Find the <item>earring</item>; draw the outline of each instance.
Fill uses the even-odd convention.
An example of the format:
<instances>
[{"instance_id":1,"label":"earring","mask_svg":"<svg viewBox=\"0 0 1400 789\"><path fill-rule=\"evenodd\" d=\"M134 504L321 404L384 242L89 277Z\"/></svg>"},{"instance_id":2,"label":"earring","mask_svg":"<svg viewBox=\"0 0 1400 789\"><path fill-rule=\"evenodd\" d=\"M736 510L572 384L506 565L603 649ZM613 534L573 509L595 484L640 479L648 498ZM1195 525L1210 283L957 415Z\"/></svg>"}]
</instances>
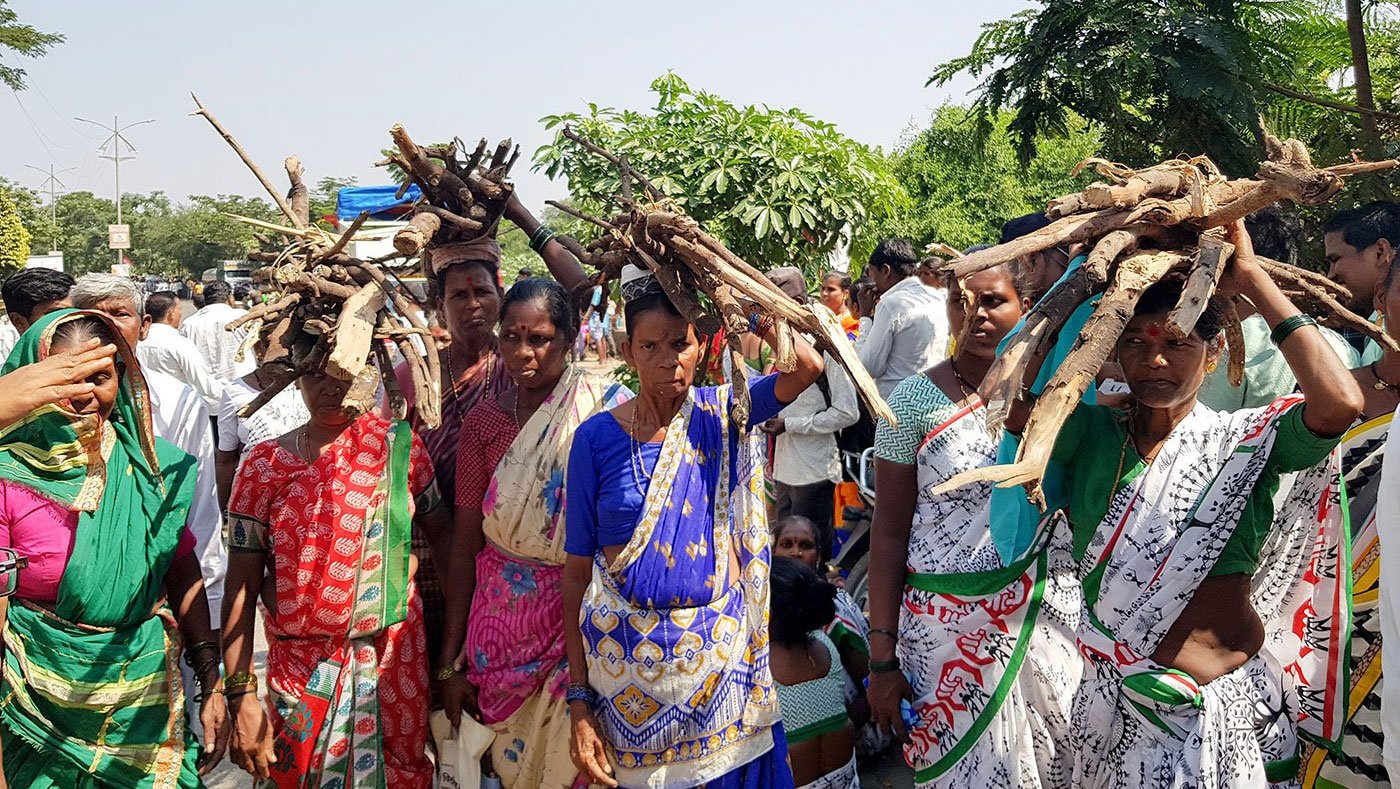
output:
<instances>
[{"instance_id":1,"label":"earring","mask_svg":"<svg viewBox=\"0 0 1400 789\"><path fill-rule=\"evenodd\" d=\"M1213 373L1217 370L1218 362L1212 361L1207 364L1206 369L1207 373Z\"/></svg>"}]
</instances>

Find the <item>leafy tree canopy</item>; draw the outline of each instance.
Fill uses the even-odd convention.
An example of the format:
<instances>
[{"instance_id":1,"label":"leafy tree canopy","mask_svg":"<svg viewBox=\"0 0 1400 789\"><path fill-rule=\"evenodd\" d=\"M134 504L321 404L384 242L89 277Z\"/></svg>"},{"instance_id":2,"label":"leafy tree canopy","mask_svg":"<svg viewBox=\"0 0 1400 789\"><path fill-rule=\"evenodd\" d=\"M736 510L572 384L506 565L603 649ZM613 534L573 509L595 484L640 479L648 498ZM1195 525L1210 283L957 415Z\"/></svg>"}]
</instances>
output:
<instances>
[{"instance_id":1,"label":"leafy tree canopy","mask_svg":"<svg viewBox=\"0 0 1400 789\"><path fill-rule=\"evenodd\" d=\"M15 203L7 194L0 193L0 270L8 270L23 267L30 253L30 233L21 222Z\"/></svg>"},{"instance_id":2,"label":"leafy tree canopy","mask_svg":"<svg viewBox=\"0 0 1400 789\"><path fill-rule=\"evenodd\" d=\"M46 53L51 47L64 41L64 35L40 31L32 26L19 23L17 15L8 5L8 0L0 0L0 53L6 50L25 57L39 57ZM26 73L24 69L0 61L0 81L14 91L22 90L26 87L25 80Z\"/></svg>"},{"instance_id":3,"label":"leafy tree canopy","mask_svg":"<svg viewBox=\"0 0 1400 789\"><path fill-rule=\"evenodd\" d=\"M1233 176L1253 173L1261 156L1261 114L1274 130L1305 140L1325 161L1360 145L1358 115L1321 107L1309 97L1345 102L1355 99L1346 79L1351 57L1344 19L1330 0L1038 0L1038 6L984 26L970 53L939 66L928 81L942 85L963 72L982 79L975 96L979 136L991 135L997 110L1014 109L1015 118L1008 127L1022 161L1029 161L1044 138L1066 135L1076 115L1102 127L1104 156L1133 166L1151 164L1176 155L1206 153ZM1378 106L1393 101L1399 28L1393 14L1377 11L1368 18Z\"/></svg>"},{"instance_id":4,"label":"leafy tree canopy","mask_svg":"<svg viewBox=\"0 0 1400 789\"><path fill-rule=\"evenodd\" d=\"M739 106L713 94L691 88L679 76L668 72L650 85L658 100L652 112L621 110L589 103L587 111L550 115L541 120L547 128L559 130L554 141L535 151L536 169L566 177L576 206L593 214L609 211L606 201L618 188L618 173L605 162L588 153L561 134L566 124L615 154L624 155L666 195L743 258L762 268L796 264L814 274L844 234L893 213L905 198L880 152L840 134L834 126L797 109Z\"/></svg>"},{"instance_id":5,"label":"leafy tree canopy","mask_svg":"<svg viewBox=\"0 0 1400 789\"><path fill-rule=\"evenodd\" d=\"M1097 128L1074 116L1067 119L1065 138L1041 147L1026 166L1020 163L1014 138L1009 129L1014 120L1008 112L989 116L990 130L980 146L974 138L973 127L979 120L975 111L947 104L936 111L928 128L909 132L891 156L892 171L910 198L907 208L895 215L866 226L862 247L870 247L882 237L901 236L915 242L918 247L939 241L961 249L974 244L997 242L1002 223L1011 218L1043 209L1049 199L1076 191L1092 180L1092 172L1072 176L1076 164L1097 153L1101 141ZM853 257L853 263L859 267L864 258Z\"/></svg>"}]
</instances>

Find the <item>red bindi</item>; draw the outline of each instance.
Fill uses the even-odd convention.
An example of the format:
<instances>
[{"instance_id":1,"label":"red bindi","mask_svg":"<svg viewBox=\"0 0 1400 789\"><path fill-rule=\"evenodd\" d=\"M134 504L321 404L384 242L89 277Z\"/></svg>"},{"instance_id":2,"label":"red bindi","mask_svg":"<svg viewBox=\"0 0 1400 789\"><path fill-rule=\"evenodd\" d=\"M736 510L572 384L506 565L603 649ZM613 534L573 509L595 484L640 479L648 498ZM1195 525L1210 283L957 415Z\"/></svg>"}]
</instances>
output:
<instances>
[{"instance_id":1,"label":"red bindi","mask_svg":"<svg viewBox=\"0 0 1400 789\"><path fill-rule=\"evenodd\" d=\"M1146 332L1149 337L1156 338L1162 336L1162 327L1158 324L1155 323L1147 325Z\"/></svg>"}]
</instances>

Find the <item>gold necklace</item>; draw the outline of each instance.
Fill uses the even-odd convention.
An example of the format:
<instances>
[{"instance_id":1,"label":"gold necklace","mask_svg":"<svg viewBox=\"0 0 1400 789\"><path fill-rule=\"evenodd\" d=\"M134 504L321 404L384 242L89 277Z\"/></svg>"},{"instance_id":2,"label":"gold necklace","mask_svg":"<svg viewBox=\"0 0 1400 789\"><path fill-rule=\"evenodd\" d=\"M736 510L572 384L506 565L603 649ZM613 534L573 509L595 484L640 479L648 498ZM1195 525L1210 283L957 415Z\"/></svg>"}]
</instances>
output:
<instances>
[{"instance_id":1,"label":"gold necklace","mask_svg":"<svg viewBox=\"0 0 1400 789\"><path fill-rule=\"evenodd\" d=\"M1106 508L1106 512L1112 508L1112 503L1118 492L1126 457L1126 452L1129 443L1132 439L1130 431L1125 431L1125 436L1120 453L1120 457L1117 470L1114 476L1107 499Z\"/></svg>"},{"instance_id":2,"label":"gold necklace","mask_svg":"<svg viewBox=\"0 0 1400 789\"><path fill-rule=\"evenodd\" d=\"M957 382L965 400L972 398L972 392L976 392L976 387L972 386L962 375L958 369L954 359L949 359L950 368ZM970 393L969 389L973 390Z\"/></svg>"}]
</instances>

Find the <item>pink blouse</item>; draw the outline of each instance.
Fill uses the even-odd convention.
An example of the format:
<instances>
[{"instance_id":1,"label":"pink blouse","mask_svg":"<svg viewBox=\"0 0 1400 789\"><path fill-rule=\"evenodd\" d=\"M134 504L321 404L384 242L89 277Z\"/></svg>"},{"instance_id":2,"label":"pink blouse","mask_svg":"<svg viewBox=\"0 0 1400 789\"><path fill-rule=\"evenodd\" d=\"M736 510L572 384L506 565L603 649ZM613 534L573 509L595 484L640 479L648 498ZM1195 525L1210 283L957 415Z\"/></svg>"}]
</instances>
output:
<instances>
[{"instance_id":1,"label":"pink blouse","mask_svg":"<svg viewBox=\"0 0 1400 789\"><path fill-rule=\"evenodd\" d=\"M20 572L16 596L27 600L50 603L56 601L60 582L73 549L79 514L46 498L29 488L0 478L0 547L5 547L28 559L28 566ZM196 540L187 526L182 532L175 558L181 558L193 554Z\"/></svg>"}]
</instances>

